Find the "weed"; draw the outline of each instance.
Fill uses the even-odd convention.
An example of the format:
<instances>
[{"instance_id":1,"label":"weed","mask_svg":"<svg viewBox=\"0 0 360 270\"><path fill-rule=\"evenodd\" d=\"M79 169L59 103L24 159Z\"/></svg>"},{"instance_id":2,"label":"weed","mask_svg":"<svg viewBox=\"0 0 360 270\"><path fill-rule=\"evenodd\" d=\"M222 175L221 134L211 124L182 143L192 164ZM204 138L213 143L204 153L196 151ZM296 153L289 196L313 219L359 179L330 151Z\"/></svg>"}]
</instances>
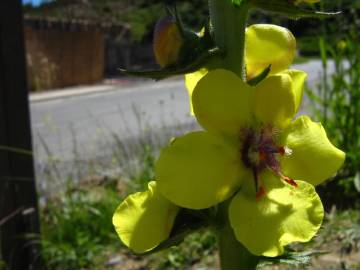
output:
<instances>
[{"instance_id":1,"label":"weed","mask_svg":"<svg viewBox=\"0 0 360 270\"><path fill-rule=\"evenodd\" d=\"M323 70L322 75L322 79L317 89L308 90L307 94L313 102L315 118L323 124L331 141L346 153L346 160L344 165L335 177L324 187L320 188L320 192L325 199L328 209L333 204L343 207L355 206L359 202L358 193L356 189L356 174L360 175L360 134L360 52L358 28L360 26L357 12L349 12L349 16L341 16L337 17L336 29L333 24L329 30L325 21L322 25L323 33L319 40L319 45ZM332 75L328 74L329 66L334 63L335 71ZM340 6L347 1L334 1ZM330 33L338 33L335 39Z\"/></svg>"},{"instance_id":2,"label":"weed","mask_svg":"<svg viewBox=\"0 0 360 270\"><path fill-rule=\"evenodd\" d=\"M43 251L43 255L48 269L59 269L63 270L80 269L96 269L92 266L96 260L103 262L103 255L112 248L120 248L120 245L112 225L111 220L113 212L121 199L113 187L96 186L90 189L84 188L69 190L54 197L48 200L46 204L41 210L41 222Z\"/></svg>"},{"instance_id":3,"label":"weed","mask_svg":"<svg viewBox=\"0 0 360 270\"><path fill-rule=\"evenodd\" d=\"M159 254L154 255L150 258L149 258L151 266L156 269L161 270L170 269L168 270L177 269L189 269L195 266L196 264L196 268L209 267L213 267L217 262L217 254L216 235L211 231L208 230L204 231L200 231L192 234L187 237L181 245L174 247L170 248L169 250Z\"/></svg>"},{"instance_id":4,"label":"weed","mask_svg":"<svg viewBox=\"0 0 360 270\"><path fill-rule=\"evenodd\" d=\"M0 260L0 270L5 270L6 268L6 263L2 260Z\"/></svg>"}]
</instances>

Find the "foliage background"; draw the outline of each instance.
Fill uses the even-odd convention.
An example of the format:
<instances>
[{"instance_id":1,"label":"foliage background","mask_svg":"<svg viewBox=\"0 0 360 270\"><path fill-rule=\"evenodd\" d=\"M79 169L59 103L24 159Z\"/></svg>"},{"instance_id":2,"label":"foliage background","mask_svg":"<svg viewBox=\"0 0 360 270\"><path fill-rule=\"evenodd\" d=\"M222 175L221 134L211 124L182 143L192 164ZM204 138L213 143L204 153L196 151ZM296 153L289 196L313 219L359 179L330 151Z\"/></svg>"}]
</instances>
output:
<instances>
[{"instance_id":1,"label":"foliage background","mask_svg":"<svg viewBox=\"0 0 360 270\"><path fill-rule=\"evenodd\" d=\"M196 1L188 0L181 1L169 0L66 0L49 0L39 7L33 7L27 4L24 8L25 14L33 16L43 16L54 17L64 19L85 19L93 21L126 24L130 25L133 39L135 41L151 41L152 37L153 26L160 17L165 15L163 7L165 2L177 2L177 4L183 20L187 26L195 30L200 30L208 18L208 5L206 0L198 0ZM301 51L305 54L310 55L315 55L318 51L318 47L316 42L313 38L319 35L319 23L317 19L310 19L294 21L281 16L262 13L254 12L250 15L249 24L256 23L273 23L285 26L291 29L296 36L304 38L304 42L299 42ZM346 25L353 23L354 17L353 15L359 13L360 5L360 0L322 0L321 6L324 10L333 11L340 10L343 12L341 16L348 19ZM327 21L327 27L338 27L336 19L331 19ZM333 32L334 36L339 32Z\"/></svg>"}]
</instances>

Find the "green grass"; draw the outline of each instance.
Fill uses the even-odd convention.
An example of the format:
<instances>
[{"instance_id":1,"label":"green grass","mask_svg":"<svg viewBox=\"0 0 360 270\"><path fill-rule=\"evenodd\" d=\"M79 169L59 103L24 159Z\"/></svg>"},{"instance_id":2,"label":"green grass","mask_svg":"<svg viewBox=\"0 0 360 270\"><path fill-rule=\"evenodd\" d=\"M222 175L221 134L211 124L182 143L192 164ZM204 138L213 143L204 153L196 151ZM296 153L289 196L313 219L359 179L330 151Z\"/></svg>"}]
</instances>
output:
<instances>
[{"instance_id":1,"label":"green grass","mask_svg":"<svg viewBox=\"0 0 360 270\"><path fill-rule=\"evenodd\" d=\"M125 189L121 180L107 180L100 183L94 182L82 184L79 188L70 188L65 192L49 199L45 207L41 207L41 216L43 253L47 269L62 270L85 269L125 269L120 265L130 265L136 269L172 270L179 269L217 269L217 258L216 235L211 231L202 230L189 235L182 244L159 253L141 257L135 256L120 243L111 223L113 211L122 199L133 188ZM344 211L333 211L327 215L325 222L317 237L305 245L295 245L294 248L301 249L312 249L329 251L332 255L341 259L347 268L343 268L339 265L334 265L334 269L356 269L357 265L347 263L346 256L358 250L360 242L360 212L355 209ZM107 262L112 258L120 256L122 263L114 268L106 267ZM321 257L314 260L314 265L321 263ZM292 269L284 266L276 269Z\"/></svg>"},{"instance_id":2,"label":"green grass","mask_svg":"<svg viewBox=\"0 0 360 270\"><path fill-rule=\"evenodd\" d=\"M148 258L149 264L153 269L162 270L189 269L193 267L196 269L199 268L204 269L213 269L217 262L217 257L216 236L213 231L205 230L201 230L203 231L196 232L190 235L185 239L183 243L178 246L173 247L166 251L159 254L155 254Z\"/></svg>"},{"instance_id":3,"label":"green grass","mask_svg":"<svg viewBox=\"0 0 360 270\"><path fill-rule=\"evenodd\" d=\"M98 269L96 262L99 266L104 265L104 255L121 247L111 223L112 214L122 197L116 191L114 186L105 186L81 187L74 189L70 189L49 199L45 207L41 208L41 227L43 250L43 254L47 268L56 270L89 269Z\"/></svg>"}]
</instances>

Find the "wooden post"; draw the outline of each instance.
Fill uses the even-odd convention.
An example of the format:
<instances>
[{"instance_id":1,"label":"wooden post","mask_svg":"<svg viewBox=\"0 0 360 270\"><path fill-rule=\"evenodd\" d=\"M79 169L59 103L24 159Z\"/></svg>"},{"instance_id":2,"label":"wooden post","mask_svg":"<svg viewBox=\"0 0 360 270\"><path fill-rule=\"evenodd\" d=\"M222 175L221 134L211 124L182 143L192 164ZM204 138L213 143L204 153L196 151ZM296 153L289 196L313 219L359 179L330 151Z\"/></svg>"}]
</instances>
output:
<instances>
[{"instance_id":1,"label":"wooden post","mask_svg":"<svg viewBox=\"0 0 360 270\"><path fill-rule=\"evenodd\" d=\"M34 176L33 159L31 154L19 153L10 150L4 150L4 146L16 149L24 149L31 152L31 137L28 98L26 79L26 69L24 47L22 7L21 0L0 0L0 7L0 260L5 261L7 269L15 270L38 269L39 247L39 227L37 207L37 200Z\"/></svg>"}]
</instances>

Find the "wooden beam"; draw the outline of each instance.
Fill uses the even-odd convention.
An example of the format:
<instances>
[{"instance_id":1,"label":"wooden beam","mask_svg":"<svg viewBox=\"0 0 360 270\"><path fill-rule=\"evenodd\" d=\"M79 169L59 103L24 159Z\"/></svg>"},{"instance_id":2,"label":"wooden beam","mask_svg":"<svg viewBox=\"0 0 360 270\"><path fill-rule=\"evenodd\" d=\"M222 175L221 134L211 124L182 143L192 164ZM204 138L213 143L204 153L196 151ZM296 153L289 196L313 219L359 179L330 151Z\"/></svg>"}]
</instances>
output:
<instances>
[{"instance_id":1,"label":"wooden beam","mask_svg":"<svg viewBox=\"0 0 360 270\"><path fill-rule=\"evenodd\" d=\"M27 87L26 80L26 71L23 30L22 5L21 0L1 0L0 5L0 148L0 184L0 260L4 260L10 270L38 269L36 265L39 254L39 246L33 235L39 236L39 229L33 160L32 155L4 149L6 147L25 150L31 152L31 136Z\"/></svg>"}]
</instances>

